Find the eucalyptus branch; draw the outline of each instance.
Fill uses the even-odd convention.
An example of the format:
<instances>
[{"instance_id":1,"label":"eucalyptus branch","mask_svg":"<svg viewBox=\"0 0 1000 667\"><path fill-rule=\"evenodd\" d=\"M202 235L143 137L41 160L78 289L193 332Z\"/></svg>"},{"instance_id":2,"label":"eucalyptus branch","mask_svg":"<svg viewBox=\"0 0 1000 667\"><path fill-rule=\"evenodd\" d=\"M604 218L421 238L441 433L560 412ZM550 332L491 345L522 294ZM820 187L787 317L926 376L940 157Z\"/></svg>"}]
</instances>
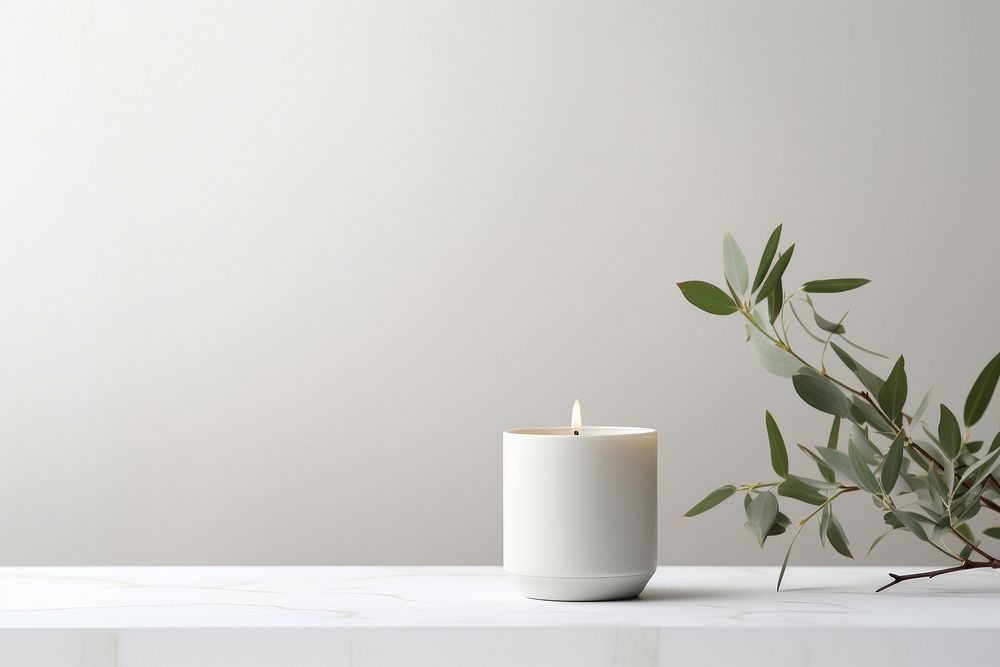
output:
<instances>
[{"instance_id":1,"label":"eucalyptus branch","mask_svg":"<svg viewBox=\"0 0 1000 667\"><path fill-rule=\"evenodd\" d=\"M778 254L781 226L771 232L752 283L744 254L731 236L724 238L724 270L727 293L709 283L695 280L678 284L685 298L703 311L724 316L739 313L754 333L748 337L759 361L769 371L792 380L795 391L808 405L835 418L826 447L798 447L816 463L822 480L790 473L784 438L770 413L764 414L772 467L779 477L778 481L723 486L708 495L685 514L692 517L716 506L739 491L743 492L748 527L762 546L767 538L783 534L792 522L780 510L780 498L797 500L815 506L797 525L779 575L779 588L794 544L804 525L820 514L820 538L846 557L853 557L847 537L833 511L833 501L845 493L863 491L871 495L890 530L875 540L868 552L895 529L907 532L961 565L912 575L896 575L882 590L903 581L969 569L1000 567L998 560L983 547L968 523L983 506L1000 514L1000 504L985 495L987 486L994 497L1000 486L994 472L1000 465L1000 433L989 446L971 444L970 428L982 418L1000 380L1000 353L988 364L973 384L962 413L963 429L954 413L943 404L937 435L927 433L944 456L932 456L908 431L922 417L927 401L926 396L912 416L906 412L907 380L903 357L898 358L886 378L872 372L833 342L834 335L856 349L887 359L847 339L843 316L837 323L820 315L810 295L846 292L868 284L866 279L846 278L808 281L786 295L781 284L795 245ZM786 306L808 336L822 344L818 369L792 346L788 333ZM826 368L825 355L831 347L862 387L833 376ZM800 293L811 308L817 326L828 335L824 338L814 334L792 304ZM837 449L842 418L856 425L850 436L847 454ZM917 501L899 506L893 501L894 488L903 483ZM957 555L941 536L950 531L964 546ZM891 441L887 449L879 448L870 439L877 436ZM983 530L985 536L1000 539L1000 526ZM768 317L760 318L755 307L766 300ZM984 558L981 562L968 559L970 553ZM923 525L935 527L930 535ZM920 469L908 469L914 462Z\"/></svg>"}]
</instances>

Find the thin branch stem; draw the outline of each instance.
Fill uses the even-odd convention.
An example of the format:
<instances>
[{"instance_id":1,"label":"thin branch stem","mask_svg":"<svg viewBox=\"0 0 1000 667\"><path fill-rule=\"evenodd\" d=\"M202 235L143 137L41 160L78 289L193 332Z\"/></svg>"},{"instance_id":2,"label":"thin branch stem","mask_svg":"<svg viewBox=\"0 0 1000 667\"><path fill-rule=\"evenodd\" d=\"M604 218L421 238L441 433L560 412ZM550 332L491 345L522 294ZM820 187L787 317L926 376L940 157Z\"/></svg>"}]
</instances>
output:
<instances>
[{"instance_id":1,"label":"thin branch stem","mask_svg":"<svg viewBox=\"0 0 1000 667\"><path fill-rule=\"evenodd\" d=\"M739 491L753 491L759 488L768 488L777 486L781 484L782 480L764 483L753 483L740 485L738 488Z\"/></svg>"},{"instance_id":2,"label":"thin branch stem","mask_svg":"<svg viewBox=\"0 0 1000 667\"><path fill-rule=\"evenodd\" d=\"M961 564L956 566L929 571L903 575L888 573L893 581L876 589L876 592L880 592L905 581L921 578L932 578L944 574L973 569L986 568L990 568L995 569L1000 568L1000 561L995 560L983 561L974 561L966 560Z\"/></svg>"}]
</instances>

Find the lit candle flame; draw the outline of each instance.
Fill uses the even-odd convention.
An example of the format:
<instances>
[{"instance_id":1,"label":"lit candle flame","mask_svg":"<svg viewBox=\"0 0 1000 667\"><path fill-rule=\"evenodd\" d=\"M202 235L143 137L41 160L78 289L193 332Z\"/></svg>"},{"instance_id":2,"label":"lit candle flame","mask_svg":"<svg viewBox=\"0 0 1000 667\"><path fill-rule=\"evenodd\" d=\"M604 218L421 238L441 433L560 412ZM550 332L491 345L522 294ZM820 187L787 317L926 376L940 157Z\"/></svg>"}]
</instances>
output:
<instances>
[{"instance_id":1,"label":"lit candle flame","mask_svg":"<svg viewBox=\"0 0 1000 667\"><path fill-rule=\"evenodd\" d=\"M579 432L582 428L582 422L581 409L579 400L575 400L572 408L571 427L575 434L579 435Z\"/></svg>"}]
</instances>

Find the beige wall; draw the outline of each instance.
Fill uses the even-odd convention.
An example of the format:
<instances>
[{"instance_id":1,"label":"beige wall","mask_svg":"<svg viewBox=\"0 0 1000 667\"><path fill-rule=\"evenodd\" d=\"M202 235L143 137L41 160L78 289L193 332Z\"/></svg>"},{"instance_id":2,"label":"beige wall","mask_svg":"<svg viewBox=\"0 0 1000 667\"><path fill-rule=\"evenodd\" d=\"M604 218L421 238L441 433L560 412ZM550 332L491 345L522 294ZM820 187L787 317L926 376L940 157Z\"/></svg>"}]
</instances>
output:
<instances>
[{"instance_id":1,"label":"beige wall","mask_svg":"<svg viewBox=\"0 0 1000 667\"><path fill-rule=\"evenodd\" d=\"M696 521L679 515L719 483L769 478L762 412L771 408L790 442L821 442L828 422L795 399L789 384L758 369L735 321L703 315L681 300L674 281L721 276L721 238L728 229L754 257L777 221L797 244L790 279L862 275L875 281L861 292L823 300L868 345L906 355L914 394L930 385L957 407L982 364L999 349L997 226L1000 215L1000 4L987 2L398 2L8 2L0 14L0 560L11 563L492 563L500 561L500 432L505 427L566 423L573 398L580 397L587 422L651 426L661 430L661 560L666 563L779 563L783 544L757 550L736 501ZM841 514L857 552L863 554L880 523L867 499L847 498ZM926 550L894 536L872 561L933 562ZM843 562L802 538L799 562Z\"/></svg>"}]
</instances>

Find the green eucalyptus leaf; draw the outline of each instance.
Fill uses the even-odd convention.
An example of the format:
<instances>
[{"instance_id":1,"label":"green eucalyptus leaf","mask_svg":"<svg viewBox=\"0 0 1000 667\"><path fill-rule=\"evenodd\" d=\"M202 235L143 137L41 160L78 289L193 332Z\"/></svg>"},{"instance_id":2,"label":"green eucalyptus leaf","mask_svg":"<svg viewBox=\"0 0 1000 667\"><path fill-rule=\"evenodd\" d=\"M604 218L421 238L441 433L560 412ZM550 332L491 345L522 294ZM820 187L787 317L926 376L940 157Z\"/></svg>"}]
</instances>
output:
<instances>
[{"instance_id":1,"label":"green eucalyptus leaf","mask_svg":"<svg viewBox=\"0 0 1000 667\"><path fill-rule=\"evenodd\" d=\"M761 285L757 295L755 303L759 303L778 287L784 272L793 254L795 247L793 243L785 252L781 253L770 272Z\"/></svg>"},{"instance_id":2,"label":"green eucalyptus leaf","mask_svg":"<svg viewBox=\"0 0 1000 667\"><path fill-rule=\"evenodd\" d=\"M758 361L766 370L780 377L790 378L803 368L802 362L797 359L787 351L778 347L755 327L749 326L749 342L751 350ZM755 322L763 328L764 322L756 311L752 315Z\"/></svg>"},{"instance_id":3,"label":"green eucalyptus leaf","mask_svg":"<svg viewBox=\"0 0 1000 667\"><path fill-rule=\"evenodd\" d=\"M776 587L776 591L779 591L786 571L792 549L802 529L802 525L801 524L790 542L780 569Z\"/></svg>"},{"instance_id":4,"label":"green eucalyptus leaf","mask_svg":"<svg viewBox=\"0 0 1000 667\"><path fill-rule=\"evenodd\" d=\"M864 412L860 407L857 397L855 396L850 397L850 408L851 415L849 419L855 424L862 426L866 423L866 416Z\"/></svg>"},{"instance_id":5,"label":"green eucalyptus leaf","mask_svg":"<svg viewBox=\"0 0 1000 667\"><path fill-rule=\"evenodd\" d=\"M912 491L926 490L928 487L928 481L926 477L907 473L901 473L900 477L902 478L907 487Z\"/></svg>"},{"instance_id":6,"label":"green eucalyptus leaf","mask_svg":"<svg viewBox=\"0 0 1000 667\"><path fill-rule=\"evenodd\" d=\"M830 519L831 508L829 504L823 506L818 527L819 539L822 547L826 547L827 540L826 536Z\"/></svg>"},{"instance_id":7,"label":"green eucalyptus leaf","mask_svg":"<svg viewBox=\"0 0 1000 667\"><path fill-rule=\"evenodd\" d=\"M791 523L790 517L779 511L776 516L771 528L768 533L769 537L783 534Z\"/></svg>"},{"instance_id":8,"label":"green eucalyptus leaf","mask_svg":"<svg viewBox=\"0 0 1000 667\"><path fill-rule=\"evenodd\" d=\"M770 412L765 411L765 421L769 444L772 469L781 477L786 477L788 474L788 456L786 447L783 438L777 425Z\"/></svg>"},{"instance_id":9,"label":"green eucalyptus leaf","mask_svg":"<svg viewBox=\"0 0 1000 667\"><path fill-rule=\"evenodd\" d=\"M929 502L922 500L918 501L918 502L918 507L923 511L923 515L917 513L917 516L921 516L926 515L927 519L926 523L932 524L941 518L945 513L945 507L936 505L933 501Z\"/></svg>"},{"instance_id":10,"label":"green eucalyptus leaf","mask_svg":"<svg viewBox=\"0 0 1000 667\"><path fill-rule=\"evenodd\" d=\"M784 534L791 522L787 516L779 511L774 522L768 532L766 537L771 537ZM749 521L744 523L744 528L750 529Z\"/></svg>"},{"instance_id":11,"label":"green eucalyptus leaf","mask_svg":"<svg viewBox=\"0 0 1000 667\"><path fill-rule=\"evenodd\" d=\"M813 318L818 327L825 332L833 334L844 334L846 331L842 323L847 313L837 322L833 322L819 314L811 298L807 294L803 294L802 299L809 307L813 315ZM800 320L805 331L812 337L818 341L825 344L827 339L813 335Z\"/></svg>"},{"instance_id":12,"label":"green eucalyptus leaf","mask_svg":"<svg viewBox=\"0 0 1000 667\"><path fill-rule=\"evenodd\" d=\"M867 434L855 424L851 429L851 434L848 440L856 446L860 454L866 463L873 465L882 457L882 453L869 438Z\"/></svg>"},{"instance_id":13,"label":"green eucalyptus leaf","mask_svg":"<svg viewBox=\"0 0 1000 667\"><path fill-rule=\"evenodd\" d=\"M1000 450L1000 432L995 437L989 448L988 452L992 452Z\"/></svg>"},{"instance_id":14,"label":"green eucalyptus leaf","mask_svg":"<svg viewBox=\"0 0 1000 667\"><path fill-rule=\"evenodd\" d=\"M780 279L777 284L766 297L769 322L773 325L780 315L784 297L783 287Z\"/></svg>"},{"instance_id":15,"label":"green eucalyptus leaf","mask_svg":"<svg viewBox=\"0 0 1000 667\"><path fill-rule=\"evenodd\" d=\"M943 463L941 474L942 479L945 483L947 490L949 501L952 496L954 487L955 477L955 468L954 461L950 459L946 459Z\"/></svg>"},{"instance_id":16,"label":"green eucalyptus leaf","mask_svg":"<svg viewBox=\"0 0 1000 667\"><path fill-rule=\"evenodd\" d=\"M878 394L878 402L892 421L897 422L902 411L907 397L907 382L904 358L900 356Z\"/></svg>"},{"instance_id":17,"label":"green eucalyptus leaf","mask_svg":"<svg viewBox=\"0 0 1000 667\"><path fill-rule=\"evenodd\" d=\"M802 331L814 340L824 345L827 343L826 338L816 334L808 327L799 315L794 305L795 304L788 300L787 304L794 317L798 321L802 328Z\"/></svg>"},{"instance_id":18,"label":"green eucalyptus leaf","mask_svg":"<svg viewBox=\"0 0 1000 667\"><path fill-rule=\"evenodd\" d=\"M840 428L842 418L839 416L834 416L827 442L827 447L833 449L837 449L838 445Z\"/></svg>"},{"instance_id":19,"label":"green eucalyptus leaf","mask_svg":"<svg viewBox=\"0 0 1000 667\"><path fill-rule=\"evenodd\" d=\"M956 524L963 524L969 521L976 516L982 507L980 500L986 487L979 487L978 491L971 491L966 493L961 502L957 506L954 511L956 517Z\"/></svg>"},{"instance_id":20,"label":"green eucalyptus leaf","mask_svg":"<svg viewBox=\"0 0 1000 667\"><path fill-rule=\"evenodd\" d=\"M849 456L837 450L823 447L818 447L817 451L831 469L835 471L840 477L856 485L861 486L856 478Z\"/></svg>"},{"instance_id":21,"label":"green eucalyptus leaf","mask_svg":"<svg viewBox=\"0 0 1000 667\"><path fill-rule=\"evenodd\" d=\"M868 551L868 556L870 556L875 547L886 537L891 534L894 530L890 530L883 533L876 538L872 543Z\"/></svg>"},{"instance_id":22,"label":"green eucalyptus leaf","mask_svg":"<svg viewBox=\"0 0 1000 667\"><path fill-rule=\"evenodd\" d=\"M925 394L921 400L910 421L910 424L919 423L929 404L929 401L933 391L933 386Z\"/></svg>"},{"instance_id":23,"label":"green eucalyptus leaf","mask_svg":"<svg viewBox=\"0 0 1000 667\"><path fill-rule=\"evenodd\" d=\"M852 421L870 424L875 430L881 433L886 433L891 432L892 428L872 406L864 400L856 396L851 398L852 414Z\"/></svg>"},{"instance_id":24,"label":"green eucalyptus leaf","mask_svg":"<svg viewBox=\"0 0 1000 667\"><path fill-rule=\"evenodd\" d=\"M951 517L944 515L933 525L930 537L933 542L940 542L945 534L950 533L951 527Z\"/></svg>"},{"instance_id":25,"label":"green eucalyptus leaf","mask_svg":"<svg viewBox=\"0 0 1000 667\"><path fill-rule=\"evenodd\" d=\"M909 452L912 459L905 459L905 461L913 460L922 470L926 472L936 459L932 457L925 457L924 455L913 450Z\"/></svg>"},{"instance_id":26,"label":"green eucalyptus leaf","mask_svg":"<svg viewBox=\"0 0 1000 667\"><path fill-rule=\"evenodd\" d=\"M922 541L929 542L930 540L920 523L919 515L912 512L897 509L890 512L899 522L904 528L912 533Z\"/></svg>"},{"instance_id":27,"label":"green eucalyptus leaf","mask_svg":"<svg viewBox=\"0 0 1000 667\"><path fill-rule=\"evenodd\" d=\"M890 446L884 460L880 476L881 486L884 491L891 494L897 483L901 469L903 459L905 434L901 430Z\"/></svg>"},{"instance_id":28,"label":"green eucalyptus leaf","mask_svg":"<svg viewBox=\"0 0 1000 667\"><path fill-rule=\"evenodd\" d=\"M787 529L787 525L780 525L779 523L775 522L769 530L768 533L768 537L771 537L784 534Z\"/></svg>"},{"instance_id":29,"label":"green eucalyptus leaf","mask_svg":"<svg viewBox=\"0 0 1000 667\"><path fill-rule=\"evenodd\" d=\"M825 491L840 488L837 483L793 474L789 474L787 478L793 480L819 491Z\"/></svg>"},{"instance_id":30,"label":"green eucalyptus leaf","mask_svg":"<svg viewBox=\"0 0 1000 667\"><path fill-rule=\"evenodd\" d=\"M968 525L962 524L957 524L953 527L956 532L968 542L966 546L969 550L969 554L964 554L965 548L960 555L961 557L967 559L971 554L973 550L973 545L978 547L981 541L971 530Z\"/></svg>"},{"instance_id":31,"label":"green eucalyptus leaf","mask_svg":"<svg viewBox=\"0 0 1000 667\"><path fill-rule=\"evenodd\" d=\"M930 469L927 474L928 488L931 504L921 503L926 509L930 509L937 513L941 513L947 504L950 493L948 486L936 469Z\"/></svg>"},{"instance_id":32,"label":"green eucalyptus leaf","mask_svg":"<svg viewBox=\"0 0 1000 667\"><path fill-rule=\"evenodd\" d=\"M802 288L805 292L816 293L835 293L847 291L855 289L869 283L871 280L859 278L840 278L836 279L830 279L807 281Z\"/></svg>"},{"instance_id":33,"label":"green eucalyptus leaf","mask_svg":"<svg viewBox=\"0 0 1000 667\"><path fill-rule=\"evenodd\" d=\"M776 347L761 335L755 335L752 331L750 342L751 351L763 368L775 375L786 378L790 378L802 369L802 364L786 351Z\"/></svg>"},{"instance_id":34,"label":"green eucalyptus leaf","mask_svg":"<svg viewBox=\"0 0 1000 667\"><path fill-rule=\"evenodd\" d=\"M833 322L823 317L813 309L814 320L818 327L827 333L838 334L842 334L846 332L846 328L843 326L842 322L847 313L837 322Z\"/></svg>"},{"instance_id":35,"label":"green eucalyptus leaf","mask_svg":"<svg viewBox=\"0 0 1000 667\"><path fill-rule=\"evenodd\" d=\"M837 552L846 557L853 558L845 531L837 518L831 510L829 517L826 534L828 540Z\"/></svg>"},{"instance_id":36,"label":"green eucalyptus leaf","mask_svg":"<svg viewBox=\"0 0 1000 667\"><path fill-rule=\"evenodd\" d=\"M976 537L971 528L965 525L959 525L955 526L955 530L963 537L972 542L978 546L979 542L978 538Z\"/></svg>"},{"instance_id":37,"label":"green eucalyptus leaf","mask_svg":"<svg viewBox=\"0 0 1000 667\"><path fill-rule=\"evenodd\" d=\"M987 536L992 538L1000 540L1000 527L988 527L983 530L982 533Z\"/></svg>"},{"instance_id":38,"label":"green eucalyptus leaf","mask_svg":"<svg viewBox=\"0 0 1000 667\"><path fill-rule=\"evenodd\" d=\"M848 339L845 335L840 335L841 340L857 350L883 359L889 359L889 357L885 355L864 347Z\"/></svg>"},{"instance_id":39,"label":"green eucalyptus leaf","mask_svg":"<svg viewBox=\"0 0 1000 667\"><path fill-rule=\"evenodd\" d=\"M790 478L783 481L777 488L778 494L785 497L793 498L812 505L821 505L827 501L827 497L821 493L812 486L808 485L797 479Z\"/></svg>"},{"instance_id":40,"label":"green eucalyptus leaf","mask_svg":"<svg viewBox=\"0 0 1000 667\"><path fill-rule=\"evenodd\" d=\"M828 378L821 372L809 366L804 366L800 372L800 374L809 376L814 378L823 380Z\"/></svg>"},{"instance_id":41,"label":"green eucalyptus leaf","mask_svg":"<svg viewBox=\"0 0 1000 667\"><path fill-rule=\"evenodd\" d=\"M765 246L752 286L751 291L756 292L758 288L764 280L770 267L778 247L779 242L782 229L782 225L779 224L772 232Z\"/></svg>"},{"instance_id":42,"label":"green eucalyptus leaf","mask_svg":"<svg viewBox=\"0 0 1000 667\"><path fill-rule=\"evenodd\" d=\"M938 443L943 451L949 459L955 459L958 455L960 450L962 437L960 427L954 414L944 404L940 404L940 418L938 428Z\"/></svg>"},{"instance_id":43,"label":"green eucalyptus leaf","mask_svg":"<svg viewBox=\"0 0 1000 667\"><path fill-rule=\"evenodd\" d=\"M942 466L947 457L936 443L929 440L915 439L915 441L920 447L932 460L930 463ZM920 461L914 456L914 460Z\"/></svg>"},{"instance_id":44,"label":"green eucalyptus leaf","mask_svg":"<svg viewBox=\"0 0 1000 667\"><path fill-rule=\"evenodd\" d=\"M730 285L741 298L745 295L749 282L748 268L744 254L733 237L727 233L724 237L723 245L724 267L724 274Z\"/></svg>"},{"instance_id":45,"label":"green eucalyptus leaf","mask_svg":"<svg viewBox=\"0 0 1000 667\"><path fill-rule=\"evenodd\" d=\"M806 403L818 410L832 415L851 418L850 404L847 398L837 387L827 380L808 374L798 373L792 377L793 385L796 392Z\"/></svg>"},{"instance_id":46,"label":"green eucalyptus leaf","mask_svg":"<svg viewBox=\"0 0 1000 667\"><path fill-rule=\"evenodd\" d=\"M704 281L688 281L676 283L683 295L688 301L700 309L711 314L720 315L728 315L737 312L737 306L730 296L716 286Z\"/></svg>"},{"instance_id":47,"label":"green eucalyptus leaf","mask_svg":"<svg viewBox=\"0 0 1000 667\"><path fill-rule=\"evenodd\" d=\"M762 546L778 514L778 502L776 496L768 490L757 495L750 503L748 524L751 531Z\"/></svg>"},{"instance_id":48,"label":"green eucalyptus leaf","mask_svg":"<svg viewBox=\"0 0 1000 667\"><path fill-rule=\"evenodd\" d=\"M868 465L863 458L855 444L852 441L849 445L849 460L856 480L859 486L866 491L873 494L880 494L881 490L877 481Z\"/></svg>"},{"instance_id":49,"label":"green eucalyptus leaf","mask_svg":"<svg viewBox=\"0 0 1000 667\"><path fill-rule=\"evenodd\" d=\"M830 345L840 360L862 383L869 392L876 397L884 384L884 380L858 362L848 353L842 348L831 342Z\"/></svg>"},{"instance_id":50,"label":"green eucalyptus leaf","mask_svg":"<svg viewBox=\"0 0 1000 667\"><path fill-rule=\"evenodd\" d=\"M686 512L684 516L689 517L696 516L714 507L730 497L735 493L736 487L732 485L724 485L710 493L703 499Z\"/></svg>"},{"instance_id":51,"label":"green eucalyptus leaf","mask_svg":"<svg viewBox=\"0 0 1000 667\"><path fill-rule=\"evenodd\" d=\"M820 473L824 480L830 483L834 483L836 479L834 472L819 456L800 443L796 443L799 449L815 462Z\"/></svg>"},{"instance_id":52,"label":"green eucalyptus leaf","mask_svg":"<svg viewBox=\"0 0 1000 667\"><path fill-rule=\"evenodd\" d=\"M989 478L989 476L1000 464L1000 451L995 451L990 453L973 465L966 469L959 481L959 486L963 485L967 482L973 487Z\"/></svg>"},{"instance_id":53,"label":"green eucalyptus leaf","mask_svg":"<svg viewBox=\"0 0 1000 667\"><path fill-rule=\"evenodd\" d=\"M964 422L967 427L971 427L981 419L987 408L993 395L1000 377L1000 354L996 355L986 366L977 378L972 387L966 401L964 409Z\"/></svg>"}]
</instances>

